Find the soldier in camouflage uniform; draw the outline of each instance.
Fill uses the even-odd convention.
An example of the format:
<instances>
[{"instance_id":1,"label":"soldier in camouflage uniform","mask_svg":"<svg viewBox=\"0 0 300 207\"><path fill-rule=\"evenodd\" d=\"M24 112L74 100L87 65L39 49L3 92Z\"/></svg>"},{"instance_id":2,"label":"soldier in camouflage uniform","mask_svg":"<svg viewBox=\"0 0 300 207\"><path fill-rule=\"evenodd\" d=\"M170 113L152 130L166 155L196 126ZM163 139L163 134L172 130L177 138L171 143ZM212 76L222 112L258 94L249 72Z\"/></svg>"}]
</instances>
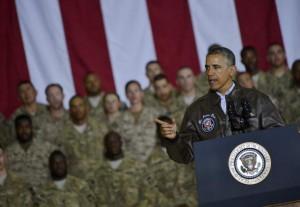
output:
<instances>
[{"instance_id":1,"label":"soldier in camouflage uniform","mask_svg":"<svg viewBox=\"0 0 300 207\"><path fill-rule=\"evenodd\" d=\"M152 187L157 191L161 193L167 198L168 202L172 206L178 206L183 205L192 207L196 206L197 202L196 197L196 181L193 168L191 164L187 165L179 164L170 159L167 153L164 145L164 141L158 127L157 133L158 141L156 146L152 153L146 162L147 166L148 179L147 180ZM172 121L169 117L161 116L157 119L170 123L172 123Z\"/></svg>"},{"instance_id":2,"label":"soldier in camouflage uniform","mask_svg":"<svg viewBox=\"0 0 300 207\"><path fill-rule=\"evenodd\" d=\"M128 110L123 113L117 124L116 130L123 136L125 142L125 146L126 152L137 159L142 160L146 160L155 145L156 140L155 137L156 130L154 120L158 115L157 110L153 108L149 107L143 105L143 92L140 85L138 81L129 81L126 85L126 95L131 105Z\"/></svg>"},{"instance_id":3,"label":"soldier in camouflage uniform","mask_svg":"<svg viewBox=\"0 0 300 207\"><path fill-rule=\"evenodd\" d=\"M258 68L258 61L257 52L255 48L251 46L245 46L241 51L241 61L244 65L246 70L246 72L248 72L252 78L255 87L257 87L258 80L261 79L264 74L260 68Z\"/></svg>"},{"instance_id":4,"label":"soldier in camouflage uniform","mask_svg":"<svg viewBox=\"0 0 300 207\"><path fill-rule=\"evenodd\" d=\"M155 76L159 74L163 73L163 70L159 62L155 60L151 60L153 61L149 61L146 65L146 75L149 81L149 86L144 89L144 96L145 102L148 102L148 99L152 100L153 96L154 96L154 92L153 81Z\"/></svg>"},{"instance_id":5,"label":"soldier in camouflage uniform","mask_svg":"<svg viewBox=\"0 0 300 207\"><path fill-rule=\"evenodd\" d=\"M86 182L80 179L70 175L68 175L67 166L67 161L65 155L60 151L56 150L50 155L49 162L49 167L51 176L51 180L46 184L40 188L37 192L35 196L35 201L39 207L96 207L95 197L91 190Z\"/></svg>"},{"instance_id":6,"label":"soldier in camouflage uniform","mask_svg":"<svg viewBox=\"0 0 300 207\"><path fill-rule=\"evenodd\" d=\"M286 120L287 123L291 124L296 123L300 124L300 98L299 100L300 94L300 60L298 59L293 63L292 68L292 76L293 78L291 84L290 82L290 87L283 91L284 97L282 107L283 115Z\"/></svg>"},{"instance_id":7,"label":"soldier in camouflage uniform","mask_svg":"<svg viewBox=\"0 0 300 207\"><path fill-rule=\"evenodd\" d=\"M208 92L201 91L196 87L195 80L195 76L191 68L187 67L181 67L177 72L177 77L176 81L179 88L176 99L177 110L171 114L175 118L176 124L180 125L186 108L194 101L198 98L206 94Z\"/></svg>"},{"instance_id":8,"label":"soldier in camouflage uniform","mask_svg":"<svg viewBox=\"0 0 300 207\"><path fill-rule=\"evenodd\" d=\"M79 177L84 179L84 176L89 169L90 164L88 163L95 161L101 161L103 154L103 136L108 132L107 126L96 122L92 119L88 117L88 108L83 98L79 96L73 96L70 101L70 120L66 122L65 127L63 133L64 134L63 141L63 146L70 160L70 170L71 174Z\"/></svg>"},{"instance_id":9,"label":"soldier in camouflage uniform","mask_svg":"<svg viewBox=\"0 0 300 207\"><path fill-rule=\"evenodd\" d=\"M89 114L91 117L96 119L103 111L103 104L102 106L103 100L104 92L101 91L101 81L99 77L96 73L89 73L85 76L84 83L87 96L85 98L86 103L89 109Z\"/></svg>"},{"instance_id":10,"label":"soldier in camouflage uniform","mask_svg":"<svg viewBox=\"0 0 300 207\"><path fill-rule=\"evenodd\" d=\"M46 182L47 178L48 178L47 163L48 158L51 152L56 149L56 146L42 140L33 136L33 132L31 118L27 115L19 115L15 120L15 126L16 130L17 142L15 142L7 148L7 152L9 163L10 170L23 179L26 183L34 188Z\"/></svg>"},{"instance_id":11,"label":"soldier in camouflage uniform","mask_svg":"<svg viewBox=\"0 0 300 207\"><path fill-rule=\"evenodd\" d=\"M24 183L22 179L18 177L13 173L9 171L8 170L6 166L6 154L3 146L0 145L0 206L3 207L27 207L32 206L32 202L31 195L27 187Z\"/></svg>"},{"instance_id":12,"label":"soldier in camouflage uniform","mask_svg":"<svg viewBox=\"0 0 300 207\"><path fill-rule=\"evenodd\" d=\"M122 149L122 143L121 136L117 133L111 130L105 137L104 141L104 145L105 153L103 162L97 165L95 165L95 169L89 174L88 182L93 190L97 198L97 202L98 206L121 207L141 206L141 204L146 202L144 196L144 191L142 183L143 178L142 173L144 169L144 165L141 163L131 158L125 154Z\"/></svg>"},{"instance_id":13,"label":"soldier in camouflage uniform","mask_svg":"<svg viewBox=\"0 0 300 207\"><path fill-rule=\"evenodd\" d=\"M156 76L155 76L153 81L153 85L155 90L155 95L151 98L153 99L148 99L145 103L146 106L151 106L157 109L158 113L163 114L167 114L169 115L180 109L182 106L176 105L180 103L181 102L177 102L176 97L176 92L173 87L172 85L164 74L160 74Z\"/></svg>"},{"instance_id":14,"label":"soldier in camouflage uniform","mask_svg":"<svg viewBox=\"0 0 300 207\"><path fill-rule=\"evenodd\" d=\"M41 118L43 114L47 113L46 106L43 104L37 103L36 100L37 92L32 83L28 81L24 81L18 84L18 91L21 102L22 102L22 106L19 107L12 115L9 122L10 128L11 137L15 136L14 131L15 133L14 124L14 120L18 115L25 114L30 115L32 119L34 132L35 134L39 133L40 129L40 125L43 121Z\"/></svg>"},{"instance_id":15,"label":"soldier in camouflage uniform","mask_svg":"<svg viewBox=\"0 0 300 207\"><path fill-rule=\"evenodd\" d=\"M63 136L63 130L65 126L65 122L67 121L69 117L68 113L64 108L63 103L64 97L63 88L58 84L51 84L49 85L48 85L45 91L48 103L47 111L48 112L43 115L42 120L45 120L41 124L40 136L42 139L47 141L55 145L60 146L62 145L62 140L60 140Z\"/></svg>"},{"instance_id":16,"label":"soldier in camouflage uniform","mask_svg":"<svg viewBox=\"0 0 300 207\"><path fill-rule=\"evenodd\" d=\"M104 109L103 113L101 113L97 119L99 123L106 123L109 129L113 130L117 127L117 123L116 123L120 118L122 114L122 113L120 110L121 106L121 102L119 96L115 93L108 93L104 95L103 100L103 105Z\"/></svg>"},{"instance_id":17,"label":"soldier in camouflage uniform","mask_svg":"<svg viewBox=\"0 0 300 207\"><path fill-rule=\"evenodd\" d=\"M290 72L286 64L286 59L285 52L282 46L278 44L273 44L269 47L268 52L268 61L271 66L269 72L264 75L262 75L257 84L257 89L267 94L278 108L281 109L282 105L281 101L283 100L284 96L283 91L289 87L291 80L292 82L292 77Z\"/></svg>"}]
</instances>

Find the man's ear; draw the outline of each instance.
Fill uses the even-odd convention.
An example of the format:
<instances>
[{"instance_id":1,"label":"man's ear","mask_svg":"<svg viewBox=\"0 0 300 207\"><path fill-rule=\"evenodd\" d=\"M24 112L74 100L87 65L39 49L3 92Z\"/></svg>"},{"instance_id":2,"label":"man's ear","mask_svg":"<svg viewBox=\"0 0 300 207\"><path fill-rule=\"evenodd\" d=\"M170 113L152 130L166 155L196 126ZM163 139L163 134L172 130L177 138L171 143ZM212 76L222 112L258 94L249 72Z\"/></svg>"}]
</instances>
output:
<instances>
[{"instance_id":1,"label":"man's ear","mask_svg":"<svg viewBox=\"0 0 300 207\"><path fill-rule=\"evenodd\" d=\"M236 66L235 65L231 65L233 66L230 66L230 74L232 78L236 76L237 70Z\"/></svg>"}]
</instances>

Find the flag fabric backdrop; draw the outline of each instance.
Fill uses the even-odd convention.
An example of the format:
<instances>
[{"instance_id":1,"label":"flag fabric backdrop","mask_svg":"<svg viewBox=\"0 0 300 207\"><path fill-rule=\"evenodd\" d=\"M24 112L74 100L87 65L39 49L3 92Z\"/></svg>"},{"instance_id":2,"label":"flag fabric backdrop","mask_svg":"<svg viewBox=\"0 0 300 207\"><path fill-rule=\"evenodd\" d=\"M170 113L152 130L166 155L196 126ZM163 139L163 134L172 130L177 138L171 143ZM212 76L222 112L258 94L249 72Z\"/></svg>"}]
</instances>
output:
<instances>
[{"instance_id":1,"label":"flag fabric backdrop","mask_svg":"<svg viewBox=\"0 0 300 207\"><path fill-rule=\"evenodd\" d=\"M258 49L260 67L267 71L266 54L269 43L277 42L284 45L288 59L289 67L300 55L300 12L300 1L296 0L141 0L128 0L124 1L112 0L14 0L0 0L0 9L0 111L8 116L19 104L16 88L19 81L28 79L32 81L38 91L38 101L45 103L44 88L50 83L60 83L64 88L66 96L65 103L66 107L70 97L76 93L84 95L83 78L87 72L95 72L101 77L104 91L117 91L123 100L127 100L124 93L124 84L131 79L139 80L144 88L149 84L145 75L145 63L158 58L171 82L175 85L176 70L182 66L190 66L196 74L202 72L208 46L217 43L230 48L236 54L238 70L245 70L240 62L240 51L244 45L252 45Z\"/></svg>"}]
</instances>

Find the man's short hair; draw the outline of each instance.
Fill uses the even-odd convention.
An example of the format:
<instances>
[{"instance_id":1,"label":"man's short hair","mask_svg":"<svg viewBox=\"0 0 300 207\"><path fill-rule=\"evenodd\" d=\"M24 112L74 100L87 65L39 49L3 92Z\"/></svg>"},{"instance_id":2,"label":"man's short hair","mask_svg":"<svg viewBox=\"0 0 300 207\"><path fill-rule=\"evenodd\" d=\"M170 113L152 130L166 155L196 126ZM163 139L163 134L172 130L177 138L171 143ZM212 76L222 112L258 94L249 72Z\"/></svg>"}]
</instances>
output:
<instances>
[{"instance_id":1,"label":"man's short hair","mask_svg":"<svg viewBox=\"0 0 300 207\"><path fill-rule=\"evenodd\" d=\"M247 46L243 47L240 53L242 59L243 58L244 58L246 54L246 52L251 51L255 53L256 54L257 53L255 47L251 46Z\"/></svg>"},{"instance_id":2,"label":"man's short hair","mask_svg":"<svg viewBox=\"0 0 300 207\"><path fill-rule=\"evenodd\" d=\"M235 65L235 56L233 52L229 49L225 47L217 47L215 48L214 48L208 52L206 57L210 55L214 55L218 54L222 55L227 59L230 66Z\"/></svg>"},{"instance_id":3,"label":"man's short hair","mask_svg":"<svg viewBox=\"0 0 300 207\"><path fill-rule=\"evenodd\" d=\"M145 67L146 68L146 72L148 72L149 66L149 65L154 64L159 64L160 66L160 62L156 60L152 60L148 62L147 63Z\"/></svg>"},{"instance_id":4,"label":"man's short hair","mask_svg":"<svg viewBox=\"0 0 300 207\"><path fill-rule=\"evenodd\" d=\"M47 95L50 88L52 87L56 87L60 89L61 93L63 93L63 88L60 84L56 83L51 83L53 84L50 84L46 87L45 92L46 96Z\"/></svg>"},{"instance_id":5,"label":"man's short hair","mask_svg":"<svg viewBox=\"0 0 300 207\"><path fill-rule=\"evenodd\" d=\"M135 84L138 85L139 89L142 90L141 84L136 80L131 80L127 82L125 86L125 90L126 94L129 87L131 84Z\"/></svg>"},{"instance_id":6,"label":"man's short hair","mask_svg":"<svg viewBox=\"0 0 300 207\"><path fill-rule=\"evenodd\" d=\"M17 86L17 90L18 89L23 85L27 84L31 85L34 90L35 88L33 84L30 80L23 80L19 82Z\"/></svg>"},{"instance_id":7,"label":"man's short hair","mask_svg":"<svg viewBox=\"0 0 300 207\"><path fill-rule=\"evenodd\" d=\"M268 45L268 50L273 46L280 46L284 52L285 50L285 49L283 45L281 43L277 42L273 42Z\"/></svg>"},{"instance_id":8,"label":"man's short hair","mask_svg":"<svg viewBox=\"0 0 300 207\"><path fill-rule=\"evenodd\" d=\"M168 81L168 79L166 75L162 74L159 74L155 76L153 80L154 83L160 80L163 80L164 79Z\"/></svg>"},{"instance_id":9,"label":"man's short hair","mask_svg":"<svg viewBox=\"0 0 300 207\"><path fill-rule=\"evenodd\" d=\"M118 138L122 143L122 137L118 132L114 131L109 131L104 137L104 144L106 144L111 137L113 137Z\"/></svg>"},{"instance_id":10,"label":"man's short hair","mask_svg":"<svg viewBox=\"0 0 300 207\"><path fill-rule=\"evenodd\" d=\"M49 163L51 163L56 156L60 156L61 157L65 160L67 160L66 156L62 151L58 150L55 150L50 154L49 159Z\"/></svg>"},{"instance_id":11,"label":"man's short hair","mask_svg":"<svg viewBox=\"0 0 300 207\"><path fill-rule=\"evenodd\" d=\"M32 125L32 120L30 116L26 114L20 114L22 115L18 115L15 119L14 121L15 127L16 128L19 126L22 121L27 121L31 124L29 125Z\"/></svg>"},{"instance_id":12,"label":"man's short hair","mask_svg":"<svg viewBox=\"0 0 300 207\"><path fill-rule=\"evenodd\" d=\"M71 107L71 104L74 99L79 98L82 100L83 100L85 99L81 96L77 94L73 96L72 96L69 101L69 107Z\"/></svg>"}]
</instances>

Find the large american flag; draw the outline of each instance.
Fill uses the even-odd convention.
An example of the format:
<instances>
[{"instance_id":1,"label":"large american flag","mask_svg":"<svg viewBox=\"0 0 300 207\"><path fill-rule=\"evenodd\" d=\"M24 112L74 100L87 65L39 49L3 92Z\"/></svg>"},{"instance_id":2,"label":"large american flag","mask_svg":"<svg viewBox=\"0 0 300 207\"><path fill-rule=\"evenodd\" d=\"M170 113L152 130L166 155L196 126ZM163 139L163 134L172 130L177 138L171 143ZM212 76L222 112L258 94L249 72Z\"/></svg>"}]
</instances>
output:
<instances>
[{"instance_id":1,"label":"large american flag","mask_svg":"<svg viewBox=\"0 0 300 207\"><path fill-rule=\"evenodd\" d=\"M60 83L64 88L66 96L65 105L74 93L84 94L83 78L87 72L95 72L99 74L102 80L103 91L117 91L125 100L124 85L128 80L136 79L145 87L148 83L145 73L145 64L150 60L157 59L161 62L168 77L175 84L176 70L182 66L191 66L195 73L200 73L203 68L206 52L209 45L217 43L232 49L237 57L237 65L240 71L244 69L240 62L239 55L241 48L245 45L255 46L258 50L261 68L268 69L265 57L268 44L275 42L282 43L286 50L289 66L295 59L300 58L300 0L294 0L126 0L0 0L0 111L7 115L13 111L19 103L17 99L16 91L17 83L21 80L30 79L38 90L38 101L45 102L44 88L50 83Z\"/></svg>"}]
</instances>

